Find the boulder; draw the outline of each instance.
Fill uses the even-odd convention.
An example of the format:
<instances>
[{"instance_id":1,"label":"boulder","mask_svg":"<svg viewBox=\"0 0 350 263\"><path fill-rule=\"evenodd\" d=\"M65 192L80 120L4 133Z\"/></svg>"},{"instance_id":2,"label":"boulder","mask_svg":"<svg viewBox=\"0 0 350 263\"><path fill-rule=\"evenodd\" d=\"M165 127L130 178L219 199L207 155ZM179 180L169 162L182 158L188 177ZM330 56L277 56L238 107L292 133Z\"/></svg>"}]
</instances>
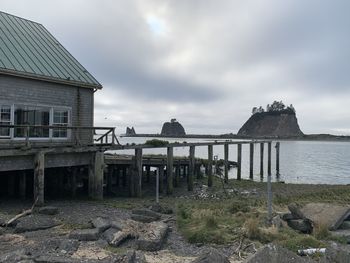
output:
<instances>
[{"instance_id":1,"label":"boulder","mask_svg":"<svg viewBox=\"0 0 350 263\"><path fill-rule=\"evenodd\" d=\"M59 213L57 212L59 212L57 207L49 206L45 206L38 209L40 210L38 211L40 214L51 215L55 215Z\"/></svg>"},{"instance_id":2,"label":"boulder","mask_svg":"<svg viewBox=\"0 0 350 263\"><path fill-rule=\"evenodd\" d=\"M294 219L301 219L299 218L295 218L292 213L286 213L282 215L282 218L285 222L286 221Z\"/></svg>"},{"instance_id":3,"label":"boulder","mask_svg":"<svg viewBox=\"0 0 350 263\"><path fill-rule=\"evenodd\" d=\"M4 228L0 227L0 235L3 235L5 232Z\"/></svg>"},{"instance_id":4,"label":"boulder","mask_svg":"<svg viewBox=\"0 0 350 263\"><path fill-rule=\"evenodd\" d=\"M311 259L304 257L304 258L299 256L295 253L284 248L278 245L272 244L268 244L260 249L253 255L247 259L246 263L301 263L312 263L316 262Z\"/></svg>"},{"instance_id":5,"label":"boulder","mask_svg":"<svg viewBox=\"0 0 350 263\"><path fill-rule=\"evenodd\" d=\"M278 215L274 217L273 217L271 221L272 225L278 229L282 228L286 226L286 222L282 220L282 218Z\"/></svg>"},{"instance_id":6,"label":"boulder","mask_svg":"<svg viewBox=\"0 0 350 263\"><path fill-rule=\"evenodd\" d=\"M60 224L59 222L49 217L41 215L29 215L29 216L21 218L17 224L15 228L15 233L21 233L25 232L32 231L42 230L54 227Z\"/></svg>"},{"instance_id":7,"label":"boulder","mask_svg":"<svg viewBox=\"0 0 350 263\"><path fill-rule=\"evenodd\" d=\"M230 262L227 256L224 255L217 250L213 248L210 249L210 250L201 255L193 261L191 262L194 263L214 263L212 262L219 263L230 263Z\"/></svg>"},{"instance_id":8,"label":"boulder","mask_svg":"<svg viewBox=\"0 0 350 263\"><path fill-rule=\"evenodd\" d=\"M307 219L292 219L294 220L290 220L287 222L288 226L295 230L300 231L300 232L309 234L312 233L313 227L311 222Z\"/></svg>"},{"instance_id":9,"label":"boulder","mask_svg":"<svg viewBox=\"0 0 350 263\"><path fill-rule=\"evenodd\" d=\"M8 253L1 253L0 256L0 263L17 263L26 260L31 260L31 259L28 253L25 249L21 249L13 251L12 251Z\"/></svg>"},{"instance_id":10,"label":"boulder","mask_svg":"<svg viewBox=\"0 0 350 263\"><path fill-rule=\"evenodd\" d=\"M99 229L95 228L93 229L82 229L74 230L69 234L69 238L72 239L76 239L80 241L95 241L99 239L100 233Z\"/></svg>"},{"instance_id":11,"label":"boulder","mask_svg":"<svg viewBox=\"0 0 350 263\"><path fill-rule=\"evenodd\" d=\"M106 230L111 227L111 224L109 220L105 218L99 217L96 218L91 221L91 222L94 227L98 229L100 233L104 232Z\"/></svg>"},{"instance_id":12,"label":"boulder","mask_svg":"<svg viewBox=\"0 0 350 263\"><path fill-rule=\"evenodd\" d=\"M168 231L168 225L162 222L153 222L148 224L147 225L146 223L144 228L140 231L138 239L136 241L136 245L139 250L148 251L155 251L160 250L165 239L166 235Z\"/></svg>"},{"instance_id":13,"label":"boulder","mask_svg":"<svg viewBox=\"0 0 350 263\"><path fill-rule=\"evenodd\" d=\"M288 209L290 210L292 219L301 219L305 218L303 213L302 213L300 209L301 209L301 206L299 204L293 203L288 205Z\"/></svg>"},{"instance_id":14,"label":"boulder","mask_svg":"<svg viewBox=\"0 0 350 263\"><path fill-rule=\"evenodd\" d=\"M349 230L350 230L350 221L344 221L339 227L338 229Z\"/></svg>"}]
</instances>

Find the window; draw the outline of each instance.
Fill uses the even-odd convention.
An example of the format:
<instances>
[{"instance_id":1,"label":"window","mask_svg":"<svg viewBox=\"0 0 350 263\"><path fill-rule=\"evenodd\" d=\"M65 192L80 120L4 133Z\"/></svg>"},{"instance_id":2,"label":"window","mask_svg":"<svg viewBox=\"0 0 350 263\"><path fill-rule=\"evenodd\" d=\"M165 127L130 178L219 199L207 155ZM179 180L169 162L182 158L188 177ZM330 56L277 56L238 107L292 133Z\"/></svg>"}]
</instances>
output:
<instances>
[{"instance_id":1,"label":"window","mask_svg":"<svg viewBox=\"0 0 350 263\"><path fill-rule=\"evenodd\" d=\"M25 125L46 126L50 125L50 108L46 107L19 106L16 104L14 114L14 125ZM29 132L29 137L34 138L49 138L49 128L41 127L30 127ZM27 129L21 127L19 128L15 128L14 137L26 137Z\"/></svg>"},{"instance_id":2,"label":"window","mask_svg":"<svg viewBox=\"0 0 350 263\"><path fill-rule=\"evenodd\" d=\"M54 108L53 113L53 125L56 126L63 126L67 127L69 123L69 114L68 110L55 110ZM63 129L55 128L57 129L53 129L53 137L56 138L67 138L68 136L68 131L67 129Z\"/></svg>"},{"instance_id":3,"label":"window","mask_svg":"<svg viewBox=\"0 0 350 263\"><path fill-rule=\"evenodd\" d=\"M0 124L5 125L10 125L11 123L11 106L9 105L0 105ZM0 137L10 137L10 127L2 127L4 128L0 128Z\"/></svg>"}]
</instances>

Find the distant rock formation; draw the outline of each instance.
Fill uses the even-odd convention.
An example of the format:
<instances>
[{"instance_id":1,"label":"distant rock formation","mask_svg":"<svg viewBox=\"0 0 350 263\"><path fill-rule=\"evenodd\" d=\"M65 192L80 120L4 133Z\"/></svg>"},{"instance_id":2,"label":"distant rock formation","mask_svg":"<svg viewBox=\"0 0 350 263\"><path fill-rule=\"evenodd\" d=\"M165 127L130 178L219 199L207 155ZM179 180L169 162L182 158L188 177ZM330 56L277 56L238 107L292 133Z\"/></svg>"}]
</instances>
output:
<instances>
[{"instance_id":1,"label":"distant rock formation","mask_svg":"<svg viewBox=\"0 0 350 263\"><path fill-rule=\"evenodd\" d=\"M127 127L126 130L126 135L136 135L136 133L134 127L131 128Z\"/></svg>"},{"instance_id":2,"label":"distant rock formation","mask_svg":"<svg viewBox=\"0 0 350 263\"><path fill-rule=\"evenodd\" d=\"M263 111L262 107L253 107L253 114L246 122L237 133L241 136L260 137L292 137L303 136L303 132L300 130L296 116L295 110L292 105L286 108L282 102L276 102L276 101L272 104L267 106L267 111Z\"/></svg>"},{"instance_id":3,"label":"distant rock formation","mask_svg":"<svg viewBox=\"0 0 350 263\"><path fill-rule=\"evenodd\" d=\"M161 135L164 136L182 136L186 135L185 130L181 124L175 119L171 119L171 121L170 122L166 122L164 123L161 131Z\"/></svg>"}]
</instances>

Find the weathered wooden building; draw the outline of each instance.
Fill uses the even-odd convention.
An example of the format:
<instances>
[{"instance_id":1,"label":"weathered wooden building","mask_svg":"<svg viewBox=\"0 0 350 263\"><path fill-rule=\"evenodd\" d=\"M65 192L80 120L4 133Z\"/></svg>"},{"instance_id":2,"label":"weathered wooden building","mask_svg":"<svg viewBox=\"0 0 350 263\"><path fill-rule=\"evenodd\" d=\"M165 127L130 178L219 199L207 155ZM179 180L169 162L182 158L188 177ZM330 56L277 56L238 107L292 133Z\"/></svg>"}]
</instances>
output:
<instances>
[{"instance_id":1,"label":"weathered wooden building","mask_svg":"<svg viewBox=\"0 0 350 263\"><path fill-rule=\"evenodd\" d=\"M57 168L49 173L54 184L57 176L58 167L75 167L90 165L89 194L96 197L101 197L101 183L97 190L93 186L95 172L94 167L95 159L102 158L103 151L101 147L106 147L108 143L98 145L94 144L94 135L97 130L106 130L109 134L103 137L104 142L111 138L114 143L114 128L94 128L94 93L103 86L54 38L43 25L23 18L0 12L0 193L17 194L23 196L30 195L34 188L34 195L43 201L44 191L44 170L50 168Z\"/></svg>"}]
</instances>

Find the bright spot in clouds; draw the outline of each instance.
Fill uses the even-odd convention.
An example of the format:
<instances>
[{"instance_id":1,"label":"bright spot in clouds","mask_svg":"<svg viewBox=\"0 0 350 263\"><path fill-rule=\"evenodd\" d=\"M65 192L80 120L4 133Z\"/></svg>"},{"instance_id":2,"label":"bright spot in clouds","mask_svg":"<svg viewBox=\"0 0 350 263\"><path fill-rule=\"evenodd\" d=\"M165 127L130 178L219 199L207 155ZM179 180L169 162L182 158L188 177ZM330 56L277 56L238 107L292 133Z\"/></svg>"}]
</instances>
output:
<instances>
[{"instance_id":1,"label":"bright spot in clouds","mask_svg":"<svg viewBox=\"0 0 350 263\"><path fill-rule=\"evenodd\" d=\"M164 22L164 21L159 18L152 15L151 15L147 17L147 23L151 31L156 35L162 35L166 33L166 26Z\"/></svg>"}]
</instances>

